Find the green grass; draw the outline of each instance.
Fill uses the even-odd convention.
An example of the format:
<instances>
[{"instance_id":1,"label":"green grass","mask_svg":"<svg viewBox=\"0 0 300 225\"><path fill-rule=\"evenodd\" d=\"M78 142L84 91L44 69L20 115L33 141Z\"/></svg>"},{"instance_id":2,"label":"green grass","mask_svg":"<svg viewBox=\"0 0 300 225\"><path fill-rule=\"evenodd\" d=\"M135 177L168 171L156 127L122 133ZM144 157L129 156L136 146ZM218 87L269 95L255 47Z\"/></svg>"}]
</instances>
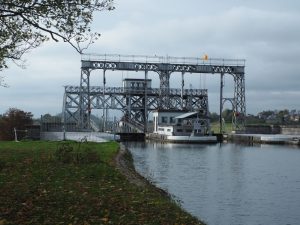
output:
<instances>
[{"instance_id":1,"label":"green grass","mask_svg":"<svg viewBox=\"0 0 300 225\"><path fill-rule=\"evenodd\" d=\"M211 124L211 130L215 133L220 133L220 126L219 122L214 122L212 123ZM232 128L232 124L230 123L225 123L223 126L223 131L226 133L231 133L233 129Z\"/></svg>"},{"instance_id":2,"label":"green grass","mask_svg":"<svg viewBox=\"0 0 300 225\"><path fill-rule=\"evenodd\" d=\"M198 220L186 213L172 200L152 187L142 188L132 184L117 170L112 162L113 158L118 152L118 144L114 142L102 143L84 143L80 144L73 142L40 142L0 142L0 225L9 224L134 224L201 224ZM65 146L70 147L72 151L61 151Z\"/></svg>"}]
</instances>

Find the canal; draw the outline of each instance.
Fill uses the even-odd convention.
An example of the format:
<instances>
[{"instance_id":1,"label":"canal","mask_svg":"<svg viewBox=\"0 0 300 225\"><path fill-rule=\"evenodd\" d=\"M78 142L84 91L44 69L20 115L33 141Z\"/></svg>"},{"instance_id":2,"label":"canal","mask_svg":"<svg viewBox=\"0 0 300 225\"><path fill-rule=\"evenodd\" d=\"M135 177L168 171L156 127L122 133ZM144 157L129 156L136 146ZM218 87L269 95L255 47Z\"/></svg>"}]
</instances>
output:
<instances>
[{"instance_id":1,"label":"canal","mask_svg":"<svg viewBox=\"0 0 300 225\"><path fill-rule=\"evenodd\" d=\"M209 225L264 225L268 224L277 225L287 224L292 225L300 224L300 149L296 147L273 145L246 146L235 144L192 145L180 144L164 144L152 142L144 143L130 143L126 144L133 156L135 168L141 174L163 189L167 191L180 203L183 208Z\"/></svg>"}]
</instances>

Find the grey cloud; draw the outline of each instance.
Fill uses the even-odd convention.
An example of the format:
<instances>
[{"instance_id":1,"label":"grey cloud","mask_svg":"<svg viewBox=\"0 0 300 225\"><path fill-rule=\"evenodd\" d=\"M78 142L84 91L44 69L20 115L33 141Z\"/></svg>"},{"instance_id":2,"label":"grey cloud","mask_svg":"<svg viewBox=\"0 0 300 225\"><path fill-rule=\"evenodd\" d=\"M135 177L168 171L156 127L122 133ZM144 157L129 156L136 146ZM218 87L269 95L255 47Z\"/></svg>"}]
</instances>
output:
<instances>
[{"instance_id":1,"label":"grey cloud","mask_svg":"<svg viewBox=\"0 0 300 225\"><path fill-rule=\"evenodd\" d=\"M248 112L256 112L265 108L273 109L282 107L297 108L299 104L296 100L300 98L300 94L297 90L300 84L299 74L300 42L300 13L300 2L292 0L267 1L249 0L240 1L236 0L220 1L214 0L210 1L194 0L183 1L133 0L118 0L116 4L116 10L110 13L104 12L95 17L93 27L99 31L102 35L98 42L88 51L99 54L106 53L199 57L207 53L209 57L240 58L246 58L246 92ZM29 64L26 70L11 69L6 71L8 83L12 86L9 90L0 89L6 96L1 95L1 110L5 110L12 102L17 105L28 99L35 99L36 95L43 96L49 104L36 100L32 100L32 111L37 114L61 110L63 86L70 84L79 85L80 73L80 57L68 47L60 44L48 43L43 47L26 56ZM207 75L205 87L209 89L209 97L211 109L217 111L218 103L219 77ZM108 84L120 86L122 76L141 76L133 72L129 74L116 71L109 73ZM195 77L189 76L185 85L192 83L195 88L201 86L199 76ZM94 72L92 82L101 84L101 72ZM170 84L180 87L180 79L173 77ZM228 78L228 92L230 93L230 79ZM157 86L158 80L156 76L152 75Z\"/></svg>"}]
</instances>

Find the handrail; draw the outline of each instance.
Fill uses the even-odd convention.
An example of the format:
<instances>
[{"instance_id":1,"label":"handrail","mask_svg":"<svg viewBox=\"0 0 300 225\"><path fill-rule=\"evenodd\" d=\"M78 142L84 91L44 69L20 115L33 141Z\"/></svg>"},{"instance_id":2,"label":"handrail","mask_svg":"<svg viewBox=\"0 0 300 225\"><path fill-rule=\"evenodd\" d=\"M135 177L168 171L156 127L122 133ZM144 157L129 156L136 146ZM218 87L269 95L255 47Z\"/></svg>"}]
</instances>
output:
<instances>
[{"instance_id":1,"label":"handrail","mask_svg":"<svg viewBox=\"0 0 300 225\"><path fill-rule=\"evenodd\" d=\"M80 58L84 61L93 61L116 62L122 62L145 63L152 63L169 64L173 64L196 65L214 65L235 66L245 66L245 59L234 59L214 58L210 58L206 56L204 57L184 57L164 56L160 56L132 55L109 54L82 54Z\"/></svg>"},{"instance_id":2,"label":"handrail","mask_svg":"<svg viewBox=\"0 0 300 225\"><path fill-rule=\"evenodd\" d=\"M145 93L145 89L130 88L118 87L107 87L105 88L105 92L103 92L104 87L102 86L90 86L90 88L89 93L93 92L111 94L111 93L120 94L143 94ZM183 92L184 95L207 95L207 89L184 89ZM80 93L80 86L65 86L65 91L68 92L73 92ZM179 88L169 88L169 94L172 95L181 95L181 89ZM147 94L151 95L152 94L159 94L161 90L160 88L148 88L147 90ZM87 93L87 90L83 90L86 91Z\"/></svg>"}]
</instances>

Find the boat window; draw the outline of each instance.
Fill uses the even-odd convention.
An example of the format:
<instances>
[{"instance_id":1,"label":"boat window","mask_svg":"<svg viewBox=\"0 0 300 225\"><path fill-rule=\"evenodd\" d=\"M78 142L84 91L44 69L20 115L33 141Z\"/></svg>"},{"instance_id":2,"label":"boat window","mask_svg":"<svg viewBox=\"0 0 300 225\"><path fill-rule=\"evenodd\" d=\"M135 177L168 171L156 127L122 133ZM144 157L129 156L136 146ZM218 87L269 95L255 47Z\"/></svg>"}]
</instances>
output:
<instances>
[{"instance_id":1,"label":"boat window","mask_svg":"<svg viewBox=\"0 0 300 225\"><path fill-rule=\"evenodd\" d=\"M170 117L170 123L175 123L175 118L174 117Z\"/></svg>"},{"instance_id":2,"label":"boat window","mask_svg":"<svg viewBox=\"0 0 300 225\"><path fill-rule=\"evenodd\" d=\"M168 117L163 116L162 119L162 123L167 123L168 121L167 122Z\"/></svg>"},{"instance_id":3,"label":"boat window","mask_svg":"<svg viewBox=\"0 0 300 225\"><path fill-rule=\"evenodd\" d=\"M181 125L182 123L182 119L177 119L177 125Z\"/></svg>"}]
</instances>

